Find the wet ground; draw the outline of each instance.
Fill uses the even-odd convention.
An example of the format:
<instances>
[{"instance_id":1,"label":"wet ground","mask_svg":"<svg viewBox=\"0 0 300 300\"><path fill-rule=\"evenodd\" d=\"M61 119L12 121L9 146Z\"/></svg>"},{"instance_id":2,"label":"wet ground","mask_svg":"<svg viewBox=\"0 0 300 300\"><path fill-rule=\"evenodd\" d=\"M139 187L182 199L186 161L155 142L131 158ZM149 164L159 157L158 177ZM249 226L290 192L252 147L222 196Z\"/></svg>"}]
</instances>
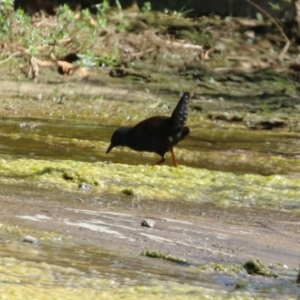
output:
<instances>
[{"instance_id":1,"label":"wet ground","mask_svg":"<svg viewBox=\"0 0 300 300\"><path fill-rule=\"evenodd\" d=\"M23 263L28 262L36 263L35 269L41 269L40 264L49 264L48 270L40 272L47 274L59 273L53 281L66 288L65 278L69 278L69 285L80 294L84 292L88 284L84 281L89 279L95 293L101 289L108 289L108 294L117 297L117 290L140 286L153 286L154 292L160 294L156 289L171 284L167 298L182 296L193 299L203 295L222 298L227 291L226 297L237 297L239 292L234 292L236 285L242 282L248 286L242 290L245 296L275 293L278 299L288 296L295 297L299 291L294 284L295 274L294 262L298 260L299 231L297 218L288 212L239 208L220 208L213 205L197 205L189 203L162 203L158 201L139 201L132 199L108 197L100 198L96 195L88 195L31 188L31 192L6 185L1 187L2 192L1 203L1 219L4 224L12 224L2 226L1 258L14 257ZM267 263L280 278L247 275L240 267L244 262L253 257ZM20 274L17 267L13 275L27 287L35 280L43 290L54 284L52 280L47 281L38 275ZM182 263L140 256L143 250L153 250L167 253L186 261ZM154 221L154 228L141 227L141 222L146 219ZM39 241L35 244L26 243L22 240L29 235L34 237ZM183 292L178 292L172 284L179 284ZM144 295L138 288L133 297ZM64 274L65 269L55 270L60 267L68 268L70 274ZM131 294L125 294L130 300ZM73 272L81 272L74 276ZM6 282L7 287L12 283Z\"/></svg>"},{"instance_id":2,"label":"wet ground","mask_svg":"<svg viewBox=\"0 0 300 300\"><path fill-rule=\"evenodd\" d=\"M298 134L289 130L251 130L243 123L214 120L201 111L191 109L189 116L190 136L174 149L181 167L173 169L169 155L165 166L151 166L157 159L156 155L134 152L127 149L116 149L109 155L104 155L112 133L121 124L133 124L144 117L159 114L169 115L178 100L179 94L168 95L134 91L130 85L127 89L97 86L88 83L64 83L54 87L44 83L2 81L0 150L1 156L1 243L0 248L2 264L6 268L2 279L5 283L1 295L19 294L38 299L51 287L50 299L60 299L58 294L74 299L84 297L128 298L133 299L143 297L151 300L156 294L162 299L198 299L203 296L215 299L245 297L295 299L300 292L295 282L298 273L300 230L299 223L299 183ZM258 259L279 277L249 276L242 266L248 259ZM196 96L191 99L191 107L210 105L214 101ZM154 252L164 260L140 255L143 251ZM153 228L141 226L143 220L154 224ZM34 287L37 282L40 292ZM21 288L14 288L16 282Z\"/></svg>"},{"instance_id":3,"label":"wet ground","mask_svg":"<svg viewBox=\"0 0 300 300\"><path fill-rule=\"evenodd\" d=\"M135 73L130 72L130 66L122 71L126 78L111 77L111 67L92 71L87 80L59 76L54 68L43 69L36 83L26 79L20 70L24 68L24 61L16 59L0 76L0 129L0 195L1 216L0 239L2 298L11 299L138 299L261 299L298 299L300 291L295 282L298 275L300 231L299 219L300 209L299 111L300 105L296 84L286 74L267 71L238 74L208 73L195 54L195 63L181 62L171 49L170 53L145 62L138 60L134 63ZM191 134L174 149L180 168L173 168L169 154L163 166L152 166L158 159L157 155L116 148L109 155L105 154L112 132L120 125L133 125L142 119L155 115L170 115L183 91L192 92L188 120ZM249 275L243 265L249 259L260 260L269 270L261 275ZM150 224L153 228L141 226L143 221Z\"/></svg>"}]
</instances>

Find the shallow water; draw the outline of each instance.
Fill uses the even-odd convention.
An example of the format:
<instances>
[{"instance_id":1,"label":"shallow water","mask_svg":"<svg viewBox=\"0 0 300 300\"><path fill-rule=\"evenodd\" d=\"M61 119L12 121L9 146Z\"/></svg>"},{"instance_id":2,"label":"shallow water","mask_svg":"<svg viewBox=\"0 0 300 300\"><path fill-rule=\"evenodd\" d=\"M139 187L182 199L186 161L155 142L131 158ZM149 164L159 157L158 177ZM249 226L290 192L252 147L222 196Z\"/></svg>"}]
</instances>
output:
<instances>
[{"instance_id":1,"label":"shallow water","mask_svg":"<svg viewBox=\"0 0 300 300\"><path fill-rule=\"evenodd\" d=\"M190 122L191 134L174 149L180 164L199 168L240 173L252 173L268 175L275 174L294 174L300 172L299 153L299 135L294 133L275 131L253 131L240 128L222 128L208 124L203 128L197 128L197 116L192 116ZM48 119L50 120L17 118L1 120L0 146L0 154L10 154L15 157L29 157L37 159L68 159L91 162L96 161L111 161L115 163L136 164L153 164L160 158L155 154L135 152L125 148L115 148L110 155L105 155L112 133L118 127L101 123L93 121ZM170 155L167 154L167 165L171 165Z\"/></svg>"}]
</instances>

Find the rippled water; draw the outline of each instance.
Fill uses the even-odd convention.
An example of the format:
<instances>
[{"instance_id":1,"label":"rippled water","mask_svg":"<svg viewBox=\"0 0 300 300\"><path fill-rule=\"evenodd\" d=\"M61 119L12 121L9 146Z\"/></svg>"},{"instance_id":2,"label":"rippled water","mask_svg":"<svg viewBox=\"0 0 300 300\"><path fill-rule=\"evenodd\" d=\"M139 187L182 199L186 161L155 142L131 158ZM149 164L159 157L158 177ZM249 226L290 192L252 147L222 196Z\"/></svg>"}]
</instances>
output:
<instances>
[{"instance_id":1,"label":"rippled water","mask_svg":"<svg viewBox=\"0 0 300 300\"><path fill-rule=\"evenodd\" d=\"M254 131L242 129L210 127L198 128L196 116L192 116L190 121L191 135L179 144L175 149L180 164L201 168L205 168L213 170L226 171L241 173L274 174L294 174L300 171L300 165L298 157L300 153L298 149L300 145L298 134L273 131ZM99 124L95 122L60 120L16 119L5 119L1 121L0 154L9 154L15 157L27 157L49 159L69 159L88 162L97 161L109 161L130 164L153 164L158 158L156 154L143 153L131 151L126 148L116 148L110 155L105 154L112 134L116 127L111 125ZM167 164L171 165L170 155L167 155Z\"/></svg>"}]
</instances>

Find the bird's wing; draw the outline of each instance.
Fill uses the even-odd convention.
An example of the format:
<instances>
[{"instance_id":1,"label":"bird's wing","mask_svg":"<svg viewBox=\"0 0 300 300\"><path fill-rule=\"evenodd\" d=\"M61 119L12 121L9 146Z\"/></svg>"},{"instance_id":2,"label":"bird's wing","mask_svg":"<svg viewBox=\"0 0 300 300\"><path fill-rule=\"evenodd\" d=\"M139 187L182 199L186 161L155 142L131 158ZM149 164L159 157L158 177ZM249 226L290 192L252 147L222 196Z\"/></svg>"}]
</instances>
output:
<instances>
[{"instance_id":1,"label":"bird's wing","mask_svg":"<svg viewBox=\"0 0 300 300\"><path fill-rule=\"evenodd\" d=\"M169 117L160 116L156 116L147 119L140 122L134 127L134 131L146 136L155 136L159 138L165 135L164 130L165 125L164 124L168 118Z\"/></svg>"}]
</instances>

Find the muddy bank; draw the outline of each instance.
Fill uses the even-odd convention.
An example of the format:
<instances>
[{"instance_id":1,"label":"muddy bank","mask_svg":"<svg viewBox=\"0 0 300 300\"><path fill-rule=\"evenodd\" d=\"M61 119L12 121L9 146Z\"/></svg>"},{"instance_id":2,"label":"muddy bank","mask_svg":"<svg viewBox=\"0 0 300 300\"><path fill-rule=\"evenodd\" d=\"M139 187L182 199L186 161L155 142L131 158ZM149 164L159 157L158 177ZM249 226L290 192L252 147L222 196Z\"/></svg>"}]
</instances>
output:
<instances>
[{"instance_id":1,"label":"muddy bank","mask_svg":"<svg viewBox=\"0 0 300 300\"><path fill-rule=\"evenodd\" d=\"M197 293L197 297L203 294L221 298L225 295L234 299L238 294L242 297L257 297L267 286L280 295L296 295L299 291L294 283L297 272L294 263L298 258L297 245L299 241L298 216L284 211L278 211L235 208L222 208L211 205L195 205L183 203L167 203L130 200L123 198L108 199L85 195L56 191L54 200L52 191L39 189L18 189L7 186L1 186L2 193L1 200L2 211L1 220L11 226L1 226L2 243L0 252L3 258L3 264L14 266L14 262L4 259L12 255L23 263L14 272L19 275L22 268L26 266L26 261L31 261L29 268L41 269L40 264L47 268L45 274L56 272L56 278L62 287L66 285L64 278L71 278L69 282L76 285L80 296L88 292L94 297L100 293L99 286L115 299L121 291L127 296L129 286L139 286L150 285L151 292L145 299L152 299L150 295L155 291L162 297L161 286L168 286L170 296L177 297L182 293L189 299L194 299L190 292ZM247 275L241 265L250 258L259 259L270 267L279 278L268 279L261 276L255 277ZM159 259L139 256L144 250L156 250L182 259L187 263L179 264ZM38 239L38 244L30 244L22 242L23 238L30 235ZM141 222L146 219L154 221L154 228L141 227ZM234 293L236 285L243 281L246 288L241 292ZM130 297L143 296L143 290L136 289ZM31 281L30 277L23 275L26 282L24 289L26 290ZM52 278L40 282L42 290L46 282L52 286ZM12 287L7 283L7 296ZM64 270L60 267L68 267L68 275ZM104 287L107 283L110 287L109 292ZM71 295L62 288L61 293Z\"/></svg>"},{"instance_id":2,"label":"muddy bank","mask_svg":"<svg viewBox=\"0 0 300 300\"><path fill-rule=\"evenodd\" d=\"M163 298L163 287L168 286L172 298L194 294L216 297L256 297L262 295L273 298L273 294L295 297L299 292L296 284L299 234L298 133L289 129L292 118L284 110L286 126L271 130L250 128L245 121L240 122L216 117L223 114L223 108L238 105L235 101L224 101L214 97L192 96L188 123L192 134L175 149L180 165L177 169L167 166L150 166L156 159L155 155L118 148L110 157L105 155L111 134L118 125L133 125L146 115L169 115L177 101L177 94L150 93L141 89L135 92L132 83L126 84L128 89L120 88L118 78L115 85L109 81L104 85L94 85L89 82L56 82L54 86L48 82L35 83L3 81L1 146L1 190L3 210L2 247L3 265L31 267L45 273L44 267L52 274L60 273L47 281L51 287L58 279L62 287L60 293L70 295L64 278L73 278L70 283L77 286L78 295L104 296L94 286L110 286L108 293L114 299L120 295L150 299L155 291ZM277 274L277 278L249 276L241 265L251 258L258 259ZM143 251L158 251L185 261L184 265L160 259L139 256ZM13 279L23 282L22 287L28 294L37 292L33 289L27 290L32 279L20 275L24 271L15 267ZM22 242L28 234L39 240L37 245ZM146 219L155 223L153 228L142 227L141 222ZM66 275L60 267L73 266ZM8 283L6 290L12 293L17 291ZM241 292L235 289L241 285L247 287ZM265 288L272 289L266 296ZM134 296L129 290L134 286Z\"/></svg>"},{"instance_id":3,"label":"muddy bank","mask_svg":"<svg viewBox=\"0 0 300 300\"><path fill-rule=\"evenodd\" d=\"M296 284L299 236L298 134L287 127L272 130L252 129L245 123L212 117L211 109L221 100L192 97L191 107L205 107L204 111L195 109L189 112L189 124L192 134L174 150L181 166L177 169L167 166L150 166L156 159L155 155L118 148L111 156L104 155L112 132L120 124L132 125L145 115L169 114L178 99L172 95L152 95L147 92L112 88L112 83L94 87L89 83L55 83L59 90L54 90L50 84L6 81L3 88L1 146L1 190L3 210L2 244L3 264L19 265L45 272L44 267L52 274L58 272L63 279L73 277L72 284L77 286L77 295L104 296L93 285L109 285L112 290L106 291L114 300L119 294L134 297L128 289L133 286L135 296L150 299L155 291L163 298L162 287L168 286L172 298L191 293L215 297L256 297L265 294L266 286L277 295L294 297L299 292ZM260 259L278 278L249 276L242 265L251 258ZM166 260L139 256L144 251L153 251L185 261L182 265ZM29 235L38 240L38 245L24 243L23 238ZM60 293L70 295L64 288L69 285L62 279L58 279L62 286ZM142 220L153 221L154 228L141 227ZM15 268L15 280L21 280L22 269ZM28 294L37 292L23 283L22 287ZM7 293L16 292L10 284L6 286ZM52 286L57 278L51 275L48 284ZM71 265L67 275L60 269ZM246 287L242 292L235 290L241 286ZM225 106L237 103L227 101Z\"/></svg>"}]
</instances>

